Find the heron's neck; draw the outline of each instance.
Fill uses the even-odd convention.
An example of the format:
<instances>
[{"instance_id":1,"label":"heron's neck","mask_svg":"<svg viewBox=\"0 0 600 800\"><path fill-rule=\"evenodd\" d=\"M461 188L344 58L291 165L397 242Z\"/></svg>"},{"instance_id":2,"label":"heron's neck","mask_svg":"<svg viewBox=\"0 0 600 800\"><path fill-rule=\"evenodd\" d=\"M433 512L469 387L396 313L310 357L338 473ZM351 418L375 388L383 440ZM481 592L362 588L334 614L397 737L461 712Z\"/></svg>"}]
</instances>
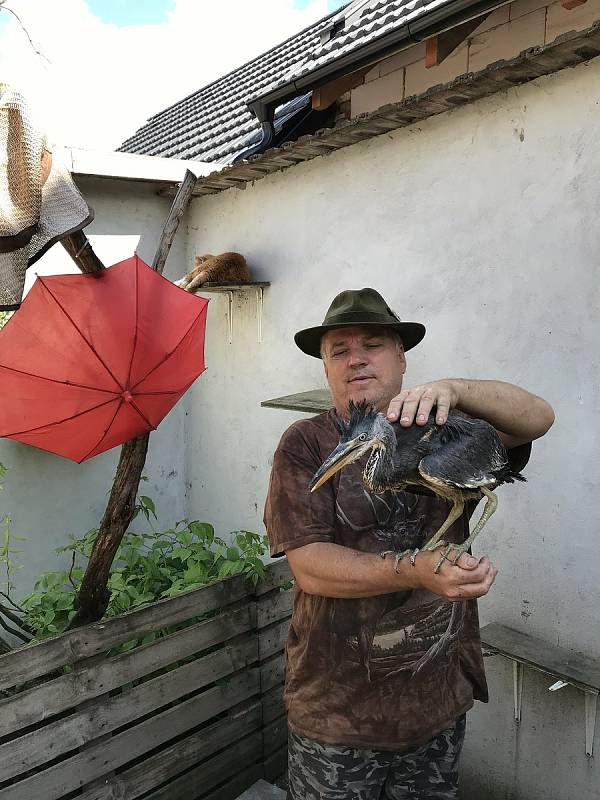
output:
<instances>
[{"instance_id":1,"label":"heron's neck","mask_svg":"<svg viewBox=\"0 0 600 800\"><path fill-rule=\"evenodd\" d=\"M378 446L372 449L363 474L363 481L369 490L375 492L384 491L389 483L394 472L393 453L396 447L396 437L393 428L383 416L378 422L378 429L377 434Z\"/></svg>"}]
</instances>

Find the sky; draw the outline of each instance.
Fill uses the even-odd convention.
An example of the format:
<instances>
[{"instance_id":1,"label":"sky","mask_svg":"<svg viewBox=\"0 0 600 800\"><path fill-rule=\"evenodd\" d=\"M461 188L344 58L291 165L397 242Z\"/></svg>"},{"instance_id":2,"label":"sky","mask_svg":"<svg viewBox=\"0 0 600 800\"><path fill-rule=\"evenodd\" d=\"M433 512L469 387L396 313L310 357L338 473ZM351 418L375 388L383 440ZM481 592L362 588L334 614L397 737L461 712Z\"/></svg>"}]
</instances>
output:
<instances>
[{"instance_id":1,"label":"sky","mask_svg":"<svg viewBox=\"0 0 600 800\"><path fill-rule=\"evenodd\" d=\"M344 4L343 0L59 0L7 0L0 7L0 81L9 83L27 96L39 125L47 131L50 141L57 145L111 151L154 114L279 43ZM6 9L11 8L19 17L28 33Z\"/></svg>"}]
</instances>

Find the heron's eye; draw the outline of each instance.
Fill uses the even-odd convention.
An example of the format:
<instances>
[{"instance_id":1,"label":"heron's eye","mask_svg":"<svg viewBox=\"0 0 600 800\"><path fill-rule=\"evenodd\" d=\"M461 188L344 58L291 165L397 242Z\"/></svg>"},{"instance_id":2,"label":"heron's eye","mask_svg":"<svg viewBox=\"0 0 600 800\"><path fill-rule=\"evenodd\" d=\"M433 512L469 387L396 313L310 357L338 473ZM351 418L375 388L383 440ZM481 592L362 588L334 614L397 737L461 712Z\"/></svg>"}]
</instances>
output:
<instances>
[{"instance_id":1,"label":"heron's eye","mask_svg":"<svg viewBox=\"0 0 600 800\"><path fill-rule=\"evenodd\" d=\"M368 434L364 433L360 435L359 438L360 441L365 441L367 439L367 435Z\"/></svg>"}]
</instances>

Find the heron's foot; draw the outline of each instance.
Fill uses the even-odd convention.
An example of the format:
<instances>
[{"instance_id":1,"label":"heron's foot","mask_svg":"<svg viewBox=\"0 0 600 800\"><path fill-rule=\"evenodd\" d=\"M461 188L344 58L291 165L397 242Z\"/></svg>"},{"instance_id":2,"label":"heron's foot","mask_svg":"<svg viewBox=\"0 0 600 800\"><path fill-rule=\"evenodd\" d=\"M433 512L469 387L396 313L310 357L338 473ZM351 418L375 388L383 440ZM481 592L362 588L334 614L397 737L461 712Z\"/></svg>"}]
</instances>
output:
<instances>
[{"instance_id":1,"label":"heron's foot","mask_svg":"<svg viewBox=\"0 0 600 800\"><path fill-rule=\"evenodd\" d=\"M381 558L385 560L387 555L394 556L394 569L396 573L399 573L398 567L402 559L408 555L410 555L412 551L408 550L399 552L389 550L391 551L384 551L379 554Z\"/></svg>"},{"instance_id":2,"label":"heron's foot","mask_svg":"<svg viewBox=\"0 0 600 800\"><path fill-rule=\"evenodd\" d=\"M422 547L418 548L411 552L410 559L411 565L414 566L416 565L416 557L419 553L424 552L433 551L442 547L446 547L447 543L443 540L439 540L435 543L431 541L426 544Z\"/></svg>"},{"instance_id":3,"label":"heron's foot","mask_svg":"<svg viewBox=\"0 0 600 800\"><path fill-rule=\"evenodd\" d=\"M461 544L452 543L445 545L440 558L437 563L434 569L434 573L438 573L445 561L449 561L451 564L456 565L462 553L469 551L470 545L469 541Z\"/></svg>"}]
</instances>

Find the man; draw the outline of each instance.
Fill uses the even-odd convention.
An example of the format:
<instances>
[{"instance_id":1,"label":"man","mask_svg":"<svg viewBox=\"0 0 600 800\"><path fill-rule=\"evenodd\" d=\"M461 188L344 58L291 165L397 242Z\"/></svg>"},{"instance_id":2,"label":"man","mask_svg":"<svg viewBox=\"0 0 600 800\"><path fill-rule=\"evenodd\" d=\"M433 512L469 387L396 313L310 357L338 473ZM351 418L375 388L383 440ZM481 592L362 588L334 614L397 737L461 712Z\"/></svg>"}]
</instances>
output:
<instances>
[{"instance_id":1,"label":"man","mask_svg":"<svg viewBox=\"0 0 600 800\"><path fill-rule=\"evenodd\" d=\"M446 561L436 574L439 552L420 552L414 560L382 559L380 552L420 547L447 517L448 505L436 497L405 492L367 493L362 482L362 463L350 464L314 493L307 491L311 477L338 442L334 411L293 424L282 438L275 455L264 516L273 556L286 554L296 580L294 607L287 647L286 701L289 727L289 797L293 800L451 799L457 797L457 765L464 734L465 714L475 699L488 700L479 635L476 599L487 594L498 572L488 558L462 554L455 565ZM515 386L503 382L444 379L402 390L406 351L418 344L426 331L420 323L402 322L375 290L344 291L333 300L322 325L296 333L295 342L308 355L322 358L337 415L348 418L348 402L365 400L404 426L424 424L434 406L438 425L444 423L452 407L494 424L508 450L512 468L521 469L529 458L530 442L546 433L553 421L553 411L545 401ZM469 533L466 514L449 530L448 541L463 542Z\"/></svg>"}]
</instances>

